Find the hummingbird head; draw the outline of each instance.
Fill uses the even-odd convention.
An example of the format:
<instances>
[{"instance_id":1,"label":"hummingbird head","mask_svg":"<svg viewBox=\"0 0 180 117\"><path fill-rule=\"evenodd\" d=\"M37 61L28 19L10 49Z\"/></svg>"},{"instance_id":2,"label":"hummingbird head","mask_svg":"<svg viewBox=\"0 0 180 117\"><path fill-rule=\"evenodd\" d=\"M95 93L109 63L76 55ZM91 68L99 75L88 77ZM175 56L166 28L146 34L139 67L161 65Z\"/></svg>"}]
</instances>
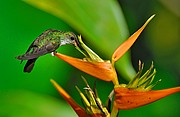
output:
<instances>
[{"instance_id":1,"label":"hummingbird head","mask_svg":"<svg viewBox=\"0 0 180 117\"><path fill-rule=\"evenodd\" d=\"M61 44L59 45L73 44L75 44L77 39L76 35L72 32L66 32L62 35L64 36L60 38L63 38L59 41L61 41Z\"/></svg>"}]
</instances>

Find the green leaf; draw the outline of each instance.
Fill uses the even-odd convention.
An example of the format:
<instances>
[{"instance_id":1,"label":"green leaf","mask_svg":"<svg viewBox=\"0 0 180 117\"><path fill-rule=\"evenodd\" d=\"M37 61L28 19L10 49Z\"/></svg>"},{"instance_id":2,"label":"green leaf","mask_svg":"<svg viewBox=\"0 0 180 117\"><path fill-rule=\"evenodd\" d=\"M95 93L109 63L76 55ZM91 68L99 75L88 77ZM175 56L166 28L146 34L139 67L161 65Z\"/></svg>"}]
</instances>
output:
<instances>
[{"instance_id":1,"label":"green leaf","mask_svg":"<svg viewBox=\"0 0 180 117\"><path fill-rule=\"evenodd\" d=\"M66 22L71 26L80 34L87 40L87 42L94 46L98 52L101 52L103 56L105 56L109 59L111 59L111 56L115 50L121 43L127 39L129 35L126 23L123 14L119 5L117 1L113 0L26 0L24 1L36 7L64 20ZM117 62L117 67L118 71L125 79L130 80L135 74L135 72L132 66L130 59L130 55L131 54L127 53Z\"/></svg>"}]
</instances>

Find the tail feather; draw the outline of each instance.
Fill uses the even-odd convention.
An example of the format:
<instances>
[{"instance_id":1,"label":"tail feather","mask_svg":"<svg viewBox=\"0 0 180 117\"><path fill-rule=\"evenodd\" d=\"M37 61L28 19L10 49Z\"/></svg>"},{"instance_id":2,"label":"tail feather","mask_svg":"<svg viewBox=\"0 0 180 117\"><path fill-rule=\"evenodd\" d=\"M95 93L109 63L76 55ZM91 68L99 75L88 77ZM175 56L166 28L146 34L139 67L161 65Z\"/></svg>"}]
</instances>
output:
<instances>
[{"instance_id":1,"label":"tail feather","mask_svg":"<svg viewBox=\"0 0 180 117\"><path fill-rule=\"evenodd\" d=\"M38 58L33 58L35 59L29 59L26 64L24 68L24 72L26 72L30 73L32 70L34 66L35 62L37 59Z\"/></svg>"}]
</instances>

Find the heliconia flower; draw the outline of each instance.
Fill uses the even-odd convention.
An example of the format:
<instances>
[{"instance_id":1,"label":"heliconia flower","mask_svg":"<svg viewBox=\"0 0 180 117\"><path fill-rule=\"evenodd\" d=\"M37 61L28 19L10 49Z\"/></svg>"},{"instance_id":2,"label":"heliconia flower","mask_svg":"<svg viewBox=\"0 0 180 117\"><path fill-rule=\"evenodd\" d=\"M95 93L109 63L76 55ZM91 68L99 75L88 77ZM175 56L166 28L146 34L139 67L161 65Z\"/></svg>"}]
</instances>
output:
<instances>
[{"instance_id":1,"label":"heliconia flower","mask_svg":"<svg viewBox=\"0 0 180 117\"><path fill-rule=\"evenodd\" d=\"M96 115L104 117L110 117L110 113L109 113L107 108L104 106L103 105L99 97L98 98L98 94L96 89L95 86L93 91L84 77L81 78L84 80L84 81L86 85L85 89L84 87L85 94L82 93L80 89L76 86L76 88L78 91L80 95L85 108L88 114L89 113L91 115Z\"/></svg>"},{"instance_id":2,"label":"heliconia flower","mask_svg":"<svg viewBox=\"0 0 180 117\"><path fill-rule=\"evenodd\" d=\"M178 92L180 92L180 87L171 88L167 89L159 90L152 90L152 89L160 80L158 81L154 84L152 84L152 82L155 76L156 70L155 72L155 68L151 74L151 70L153 69L153 63L151 66L141 77L141 74L143 69L143 65L145 65L140 63L142 62L139 62L139 71L135 77L135 78L130 81L126 86L126 84L122 84L114 88L115 99L114 102L114 108L118 109L119 110L124 110L136 108L141 106L146 105L153 102L158 100L171 94Z\"/></svg>"},{"instance_id":3,"label":"heliconia flower","mask_svg":"<svg viewBox=\"0 0 180 117\"><path fill-rule=\"evenodd\" d=\"M107 81L111 81L115 84L113 85L119 85L119 80L118 82L117 74L114 67L114 62L116 62L119 58L123 56L126 51L131 47L140 34L146 26L155 15L154 15L150 17L143 26L130 37L122 44L118 47L112 56L112 62L109 61L111 60L104 60L102 59L94 52L82 42L81 36L78 37L80 44L78 44L77 43L76 48L86 57L82 59L75 58L65 55L58 53L54 53L54 55L63 60L71 65L84 72L102 80Z\"/></svg>"},{"instance_id":4,"label":"heliconia flower","mask_svg":"<svg viewBox=\"0 0 180 117\"><path fill-rule=\"evenodd\" d=\"M74 110L79 117L110 117L110 114L106 108L106 107L103 106L100 100L92 90L87 83L88 82L84 79L87 86L87 87L84 88L86 92L86 96L82 93L78 87L76 87L78 91L79 92L82 99L83 103L85 107L85 109L78 105L69 95L66 91L53 80L51 80L51 81L54 86L63 97L69 104Z\"/></svg>"}]
</instances>

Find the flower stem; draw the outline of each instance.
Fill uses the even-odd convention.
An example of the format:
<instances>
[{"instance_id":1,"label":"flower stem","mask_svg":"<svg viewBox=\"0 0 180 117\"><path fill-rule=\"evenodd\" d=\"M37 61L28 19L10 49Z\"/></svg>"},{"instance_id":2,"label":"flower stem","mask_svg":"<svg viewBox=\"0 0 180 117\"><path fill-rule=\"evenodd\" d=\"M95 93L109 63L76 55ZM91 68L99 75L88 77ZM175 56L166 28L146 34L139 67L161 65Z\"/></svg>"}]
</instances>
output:
<instances>
[{"instance_id":1,"label":"flower stem","mask_svg":"<svg viewBox=\"0 0 180 117\"><path fill-rule=\"evenodd\" d=\"M111 116L109 117L117 117L118 111L118 110L114 105L112 109Z\"/></svg>"}]
</instances>

